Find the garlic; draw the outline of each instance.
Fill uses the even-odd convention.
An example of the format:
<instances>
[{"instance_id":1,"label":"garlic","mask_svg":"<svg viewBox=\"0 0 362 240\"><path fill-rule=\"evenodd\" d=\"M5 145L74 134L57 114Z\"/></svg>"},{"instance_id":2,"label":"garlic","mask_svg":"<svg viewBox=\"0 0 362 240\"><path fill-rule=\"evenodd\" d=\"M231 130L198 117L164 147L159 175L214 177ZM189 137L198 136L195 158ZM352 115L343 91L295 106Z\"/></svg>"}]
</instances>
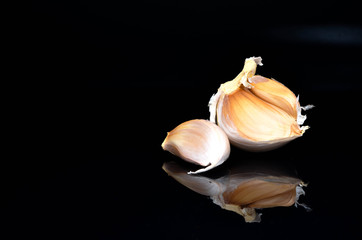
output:
<instances>
[{"instance_id":1,"label":"garlic","mask_svg":"<svg viewBox=\"0 0 362 240\"><path fill-rule=\"evenodd\" d=\"M214 123L206 120L191 120L181 124L167 134L167 136L162 144L162 148L187 161L205 167L194 172L189 172L190 175L207 171L221 164L229 157L230 151L230 143L224 131Z\"/></svg>"},{"instance_id":2,"label":"garlic","mask_svg":"<svg viewBox=\"0 0 362 240\"><path fill-rule=\"evenodd\" d=\"M265 151L274 149L281 146L290 141L303 135L308 126L301 126L306 118L306 116L301 114L301 110L307 110L313 107L312 104L302 108L299 103L299 97L278 81L260 76L254 76L257 65L262 65L260 57L252 57L245 60L245 64L241 73L233 80L225 83L220 86L217 93L212 96L209 102L210 121L216 123L224 130L232 144L242 149L252 151Z\"/></svg>"},{"instance_id":3,"label":"garlic","mask_svg":"<svg viewBox=\"0 0 362 240\"><path fill-rule=\"evenodd\" d=\"M174 162L170 162L163 165L163 170L177 181L188 188L200 194L210 197L214 203L226 210L232 211L243 216L246 222L261 222L261 214L256 212L255 209L278 207L286 207L294 205L297 207L299 205L304 207L307 211L311 210L307 205L298 203L299 196L306 194L302 188L306 185L300 179L284 175L274 171L264 171L256 169L244 171L244 167L237 169L232 169L225 175L219 178L214 179L203 176L194 175L189 176L183 168Z\"/></svg>"}]
</instances>

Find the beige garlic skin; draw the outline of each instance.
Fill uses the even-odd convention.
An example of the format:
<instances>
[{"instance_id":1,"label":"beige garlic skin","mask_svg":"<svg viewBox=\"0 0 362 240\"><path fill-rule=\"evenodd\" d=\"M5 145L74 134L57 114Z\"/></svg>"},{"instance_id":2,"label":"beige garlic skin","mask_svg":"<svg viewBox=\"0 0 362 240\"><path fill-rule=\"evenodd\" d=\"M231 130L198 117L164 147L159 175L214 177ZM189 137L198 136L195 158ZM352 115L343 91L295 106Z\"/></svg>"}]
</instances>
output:
<instances>
[{"instance_id":1,"label":"beige garlic skin","mask_svg":"<svg viewBox=\"0 0 362 240\"><path fill-rule=\"evenodd\" d=\"M214 123L206 120L196 119L197 120L192 120L182 123L170 132L168 132L167 136L161 146L165 150L170 152L186 161L205 167L194 172L189 171L189 174L195 174L207 171L223 163L230 155L230 144L228 138L222 129Z\"/></svg>"},{"instance_id":2,"label":"beige garlic skin","mask_svg":"<svg viewBox=\"0 0 362 240\"><path fill-rule=\"evenodd\" d=\"M224 130L232 144L242 149L250 151L268 151L279 147L296 138L300 137L310 127L306 126L301 126L307 117L301 114L301 110L307 110L314 106L300 107L299 98L283 84L273 79L269 79L261 76L255 76L255 73L257 65L262 65L260 56L246 59L243 71L233 80L225 83L221 85L217 93L211 97L209 104L210 116L210 121L216 123Z\"/></svg>"}]
</instances>

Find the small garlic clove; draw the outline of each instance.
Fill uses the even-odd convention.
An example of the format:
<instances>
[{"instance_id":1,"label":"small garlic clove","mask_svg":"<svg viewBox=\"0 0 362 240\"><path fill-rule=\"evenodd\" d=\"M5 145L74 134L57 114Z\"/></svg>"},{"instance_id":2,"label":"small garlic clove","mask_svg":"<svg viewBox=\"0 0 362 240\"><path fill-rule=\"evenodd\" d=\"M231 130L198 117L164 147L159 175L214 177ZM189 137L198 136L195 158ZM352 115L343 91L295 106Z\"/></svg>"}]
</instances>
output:
<instances>
[{"instance_id":1,"label":"small garlic clove","mask_svg":"<svg viewBox=\"0 0 362 240\"><path fill-rule=\"evenodd\" d=\"M181 124L167 134L166 138L162 144L162 148L183 159L186 161L205 167L194 172L189 172L190 175L207 171L221 164L229 157L230 151L230 146L228 138L221 128L212 122L205 120L191 120Z\"/></svg>"},{"instance_id":2,"label":"small garlic clove","mask_svg":"<svg viewBox=\"0 0 362 240\"><path fill-rule=\"evenodd\" d=\"M298 99L287 87L275 80L262 77L263 76L254 76L257 65L261 65L261 58L247 58L242 72L233 80L222 84L216 94L212 96L209 103L210 121L217 123L225 132L232 144L242 149L250 151L265 151L277 148L298 137L302 136L305 131L308 127L301 126L305 120L306 116L301 115L301 109L306 110L311 106L309 104L306 108L300 107Z\"/></svg>"}]
</instances>

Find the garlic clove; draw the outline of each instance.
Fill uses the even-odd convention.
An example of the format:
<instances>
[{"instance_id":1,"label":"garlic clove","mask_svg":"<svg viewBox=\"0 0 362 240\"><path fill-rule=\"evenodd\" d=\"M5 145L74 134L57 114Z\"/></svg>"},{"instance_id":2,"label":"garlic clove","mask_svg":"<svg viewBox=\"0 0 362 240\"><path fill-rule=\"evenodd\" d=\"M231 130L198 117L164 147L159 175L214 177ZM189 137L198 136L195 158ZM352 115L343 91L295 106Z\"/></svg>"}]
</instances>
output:
<instances>
[{"instance_id":1,"label":"garlic clove","mask_svg":"<svg viewBox=\"0 0 362 240\"><path fill-rule=\"evenodd\" d=\"M302 136L308 126L301 126L307 116L301 115L301 109L305 110L309 109L311 105L304 107L300 107L299 100L289 89L282 84L272 79L265 78L261 76L254 76L257 65L261 65L261 58L247 58L242 72L233 80L222 84L216 94L212 96L209 103L210 121L217 123L225 132L232 144L242 149L250 151L265 151L277 148L298 137Z\"/></svg>"},{"instance_id":2,"label":"garlic clove","mask_svg":"<svg viewBox=\"0 0 362 240\"><path fill-rule=\"evenodd\" d=\"M245 90L238 91L226 96L223 100L222 114L219 118L225 118L226 115L230 119L239 135L253 141L268 141L280 138L285 138L291 136L300 135L301 131L295 119L279 108L265 102L251 93L248 89L243 89Z\"/></svg>"},{"instance_id":3,"label":"garlic clove","mask_svg":"<svg viewBox=\"0 0 362 240\"><path fill-rule=\"evenodd\" d=\"M261 76L254 76L249 79L252 86L250 90L254 95L263 100L271 104L280 108L295 118L297 118L297 103L295 94L285 86L281 83L273 79L269 79Z\"/></svg>"},{"instance_id":4,"label":"garlic clove","mask_svg":"<svg viewBox=\"0 0 362 240\"><path fill-rule=\"evenodd\" d=\"M230 144L228 138L222 129L218 126L210 121L197 119L188 121L181 124L167 134L167 136L162 144L162 148L183 159L186 161L205 167L194 172L189 172L190 175L207 171L221 164L229 157L230 151Z\"/></svg>"}]
</instances>

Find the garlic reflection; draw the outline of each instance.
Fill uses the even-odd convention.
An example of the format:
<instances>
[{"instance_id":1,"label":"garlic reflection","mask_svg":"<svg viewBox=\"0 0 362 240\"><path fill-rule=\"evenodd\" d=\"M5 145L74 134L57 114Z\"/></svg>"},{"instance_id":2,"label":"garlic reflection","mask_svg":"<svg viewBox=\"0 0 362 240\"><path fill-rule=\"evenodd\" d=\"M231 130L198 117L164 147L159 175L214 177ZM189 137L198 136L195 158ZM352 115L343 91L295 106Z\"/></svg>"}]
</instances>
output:
<instances>
[{"instance_id":1,"label":"garlic reflection","mask_svg":"<svg viewBox=\"0 0 362 240\"><path fill-rule=\"evenodd\" d=\"M222 84L216 94L212 96L209 103L210 121L217 123L225 132L232 144L242 149L252 151L265 151L275 149L296 138L302 136L305 131L310 127L302 126L307 116L301 115L301 110L307 110L312 108L312 104L302 108L299 103L299 97L296 97L293 92L278 81L260 76L254 76L257 65L262 65L260 57L252 57L245 60L245 64L241 73L233 80Z\"/></svg>"},{"instance_id":2,"label":"garlic reflection","mask_svg":"<svg viewBox=\"0 0 362 240\"><path fill-rule=\"evenodd\" d=\"M189 172L190 175L207 171L223 163L230 155L230 144L228 138L221 128L214 123L204 120L197 119L185 122L179 125L170 132L168 132L167 136L162 144L162 148L183 159L186 161L206 167L193 172Z\"/></svg>"},{"instance_id":3,"label":"garlic reflection","mask_svg":"<svg viewBox=\"0 0 362 240\"><path fill-rule=\"evenodd\" d=\"M277 172L259 171L252 170L250 171L234 168L227 174L219 178L215 179L199 175L188 175L185 169L175 162L164 163L162 168L167 174L186 187L200 194L210 197L214 203L227 210L235 212L243 216L246 222L260 222L261 218L261 214L256 212L255 209L278 207L287 207L293 205L300 205L309 210L306 205L298 203L298 199L300 195L306 194L301 187L306 186L300 179L278 174Z\"/></svg>"}]
</instances>

